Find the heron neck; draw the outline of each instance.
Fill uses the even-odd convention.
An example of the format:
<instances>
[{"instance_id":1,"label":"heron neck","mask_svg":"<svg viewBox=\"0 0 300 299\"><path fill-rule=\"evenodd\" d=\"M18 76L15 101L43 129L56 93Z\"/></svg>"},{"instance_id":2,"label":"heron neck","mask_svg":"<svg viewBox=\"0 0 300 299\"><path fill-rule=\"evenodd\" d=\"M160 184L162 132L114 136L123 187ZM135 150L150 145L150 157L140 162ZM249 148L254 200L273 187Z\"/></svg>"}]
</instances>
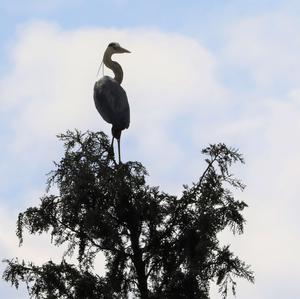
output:
<instances>
[{"instance_id":1,"label":"heron neck","mask_svg":"<svg viewBox=\"0 0 300 299\"><path fill-rule=\"evenodd\" d=\"M105 52L103 59L103 61L104 65L113 71L115 77L113 78L120 84L121 84L123 80L123 71L121 65L115 61L114 62L111 58L112 54L110 53Z\"/></svg>"}]
</instances>

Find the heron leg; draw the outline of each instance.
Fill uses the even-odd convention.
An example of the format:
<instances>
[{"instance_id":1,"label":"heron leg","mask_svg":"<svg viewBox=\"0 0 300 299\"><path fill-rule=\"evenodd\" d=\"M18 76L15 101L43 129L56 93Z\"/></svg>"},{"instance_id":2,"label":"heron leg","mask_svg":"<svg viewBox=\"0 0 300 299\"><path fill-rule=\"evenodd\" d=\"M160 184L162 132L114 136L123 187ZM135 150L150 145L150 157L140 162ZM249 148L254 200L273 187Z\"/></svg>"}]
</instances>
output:
<instances>
[{"instance_id":1,"label":"heron leg","mask_svg":"<svg viewBox=\"0 0 300 299\"><path fill-rule=\"evenodd\" d=\"M119 160L119 164L121 164L121 159L120 146L120 139L121 138L117 139L118 143L118 150Z\"/></svg>"},{"instance_id":2,"label":"heron leg","mask_svg":"<svg viewBox=\"0 0 300 299\"><path fill-rule=\"evenodd\" d=\"M114 137L112 137L111 146L111 150L114 156L114 146L113 148L114 142Z\"/></svg>"},{"instance_id":3,"label":"heron leg","mask_svg":"<svg viewBox=\"0 0 300 299\"><path fill-rule=\"evenodd\" d=\"M113 148L114 138L115 137L112 137L111 148Z\"/></svg>"}]
</instances>

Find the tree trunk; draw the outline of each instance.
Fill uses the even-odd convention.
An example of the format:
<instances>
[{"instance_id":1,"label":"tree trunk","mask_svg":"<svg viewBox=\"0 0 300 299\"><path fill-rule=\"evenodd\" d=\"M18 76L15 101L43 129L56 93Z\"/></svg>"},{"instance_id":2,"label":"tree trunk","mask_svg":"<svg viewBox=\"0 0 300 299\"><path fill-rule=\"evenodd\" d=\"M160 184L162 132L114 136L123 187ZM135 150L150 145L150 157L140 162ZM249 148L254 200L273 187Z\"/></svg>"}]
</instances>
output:
<instances>
[{"instance_id":1,"label":"tree trunk","mask_svg":"<svg viewBox=\"0 0 300 299\"><path fill-rule=\"evenodd\" d=\"M147 279L145 271L145 263L143 260L143 254L139 242L141 228L138 219L137 212L129 201L129 208L130 212L127 220L128 226L130 233L130 239L133 252L133 256L132 260L136 270L137 277L138 283L138 287L141 295L141 299L148 299L148 292Z\"/></svg>"},{"instance_id":2,"label":"tree trunk","mask_svg":"<svg viewBox=\"0 0 300 299\"><path fill-rule=\"evenodd\" d=\"M136 270L138 283L138 287L140 291L141 297L141 299L148 299L148 295L147 278L145 272L145 264L142 257L142 253L141 249L139 245L139 233L138 235L135 228L131 233L131 240L133 252L133 262Z\"/></svg>"}]
</instances>

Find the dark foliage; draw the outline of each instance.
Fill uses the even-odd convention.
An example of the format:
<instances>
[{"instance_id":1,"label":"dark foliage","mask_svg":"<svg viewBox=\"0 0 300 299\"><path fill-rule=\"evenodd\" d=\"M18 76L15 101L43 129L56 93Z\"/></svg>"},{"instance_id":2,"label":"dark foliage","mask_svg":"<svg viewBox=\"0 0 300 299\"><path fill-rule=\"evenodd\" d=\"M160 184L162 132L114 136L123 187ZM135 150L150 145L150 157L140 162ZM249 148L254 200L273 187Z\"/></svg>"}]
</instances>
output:
<instances>
[{"instance_id":1,"label":"dark foliage","mask_svg":"<svg viewBox=\"0 0 300 299\"><path fill-rule=\"evenodd\" d=\"M181 197L172 196L145 184L146 169L139 162L128 162L120 165L115 162L108 138L104 133L85 132L68 132L59 136L65 146L65 155L49 175L48 192L41 200L40 206L28 208L24 213L19 214L17 225L17 234L21 244L23 240L23 230L27 229L31 234L50 232L54 245L68 244L68 249L59 265L50 261L41 266L15 259L6 261L8 265L2 277L18 288L20 282L25 282L31 298L128 298L130 293L137 298L150 299L169 298L204 299L209 298L209 285L214 280L220 287L220 291L226 298L228 286L235 293L235 277L241 277L253 282L253 275L249 267L230 251L229 246L221 247L216 235L227 227L235 233L242 233L245 220L240 212L248 205L242 201L235 200L229 188L244 188L241 182L233 177L228 170L232 163L244 161L238 151L227 147L223 144L211 145L201 152L207 156L206 160L207 166L199 180L190 187L185 186ZM99 252L105 253L107 271L105 277L98 276L93 269L94 259ZM76 253L78 266L66 263L66 256ZM52 184L58 187L59 195L49 195Z\"/></svg>"}]
</instances>

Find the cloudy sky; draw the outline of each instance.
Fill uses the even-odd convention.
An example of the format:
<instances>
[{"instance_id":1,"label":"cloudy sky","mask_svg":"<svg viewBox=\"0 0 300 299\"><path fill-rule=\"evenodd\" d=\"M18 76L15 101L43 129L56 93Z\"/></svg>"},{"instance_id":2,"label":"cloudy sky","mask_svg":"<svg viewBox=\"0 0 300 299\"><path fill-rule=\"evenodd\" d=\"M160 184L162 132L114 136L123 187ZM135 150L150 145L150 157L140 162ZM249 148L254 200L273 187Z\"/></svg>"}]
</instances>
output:
<instances>
[{"instance_id":1,"label":"cloudy sky","mask_svg":"<svg viewBox=\"0 0 300 299\"><path fill-rule=\"evenodd\" d=\"M256 280L254 285L238 280L237 298L250 299L300 299L300 232L299 201L300 155L300 1L254 0L205 1L201 0L173 1L119 0L108 1L58 0L0 1L0 141L1 146L0 171L0 258L10 258L16 256L42 263L49 259L58 260L61 250L49 245L49 236L26 237L23 247L19 248L15 232L15 224L18 213L37 203L45 191L46 174L53 168L52 161L61 158L62 148L55 135L68 129L101 130L110 135L110 126L101 119L94 107L92 91L102 54L109 42L116 41L133 53L117 56L124 69L124 83L131 107L131 127L123 133L122 148L123 160L137 160L142 162L150 172L149 182L170 193L179 194L182 185L197 180L204 168L200 151L210 143L224 142L228 145L238 148L245 158L247 164L234 167L234 171L247 185L245 192L236 194L238 198L247 202L249 207L245 213L247 223L244 235L232 238L227 234L221 237L223 242L231 243L232 249L254 269ZM17 292L6 283L0 281L0 298L27 298L26 291L22 288ZM212 287L212 299L221 298ZM101 271L103 263L100 258L96 267Z\"/></svg>"}]
</instances>

